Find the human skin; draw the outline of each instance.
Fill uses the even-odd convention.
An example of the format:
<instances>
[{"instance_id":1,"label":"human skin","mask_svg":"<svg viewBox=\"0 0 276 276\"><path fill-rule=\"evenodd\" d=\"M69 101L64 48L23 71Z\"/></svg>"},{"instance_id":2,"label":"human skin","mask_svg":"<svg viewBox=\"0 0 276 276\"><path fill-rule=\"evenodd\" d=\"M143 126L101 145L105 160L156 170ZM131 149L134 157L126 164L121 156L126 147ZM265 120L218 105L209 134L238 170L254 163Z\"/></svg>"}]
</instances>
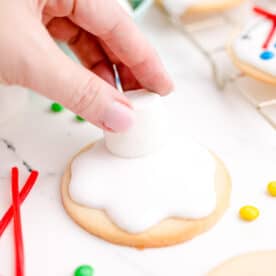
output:
<instances>
[{"instance_id":1,"label":"human skin","mask_svg":"<svg viewBox=\"0 0 276 276\"><path fill-rule=\"evenodd\" d=\"M0 0L0 82L10 85L18 85L30 88L47 97L62 104L66 107L102 129L118 132L128 129L133 121L133 113L131 104L123 94L118 92L114 86L114 76L111 64L116 64L125 90L143 88L164 95L172 90L173 85L157 54L129 17L115 0ZM83 65L75 63L62 52L56 44L54 39L66 42L79 58Z\"/></svg>"}]
</instances>

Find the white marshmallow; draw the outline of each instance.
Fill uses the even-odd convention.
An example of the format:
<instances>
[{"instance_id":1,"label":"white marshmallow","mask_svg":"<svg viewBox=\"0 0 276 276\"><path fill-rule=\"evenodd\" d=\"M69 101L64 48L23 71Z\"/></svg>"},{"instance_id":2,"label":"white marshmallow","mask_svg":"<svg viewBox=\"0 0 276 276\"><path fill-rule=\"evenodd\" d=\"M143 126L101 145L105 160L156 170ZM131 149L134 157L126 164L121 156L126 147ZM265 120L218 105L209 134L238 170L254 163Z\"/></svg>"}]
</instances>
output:
<instances>
[{"instance_id":1,"label":"white marshmallow","mask_svg":"<svg viewBox=\"0 0 276 276\"><path fill-rule=\"evenodd\" d=\"M105 132L105 144L108 150L116 156L128 158L133 158L146 155L157 150L166 142L168 125L167 120L167 114L162 102L160 95L143 90L137 90L124 93L128 99L129 99L133 106L135 117L133 126L125 132L121 133L117 133Z\"/></svg>"}]
</instances>

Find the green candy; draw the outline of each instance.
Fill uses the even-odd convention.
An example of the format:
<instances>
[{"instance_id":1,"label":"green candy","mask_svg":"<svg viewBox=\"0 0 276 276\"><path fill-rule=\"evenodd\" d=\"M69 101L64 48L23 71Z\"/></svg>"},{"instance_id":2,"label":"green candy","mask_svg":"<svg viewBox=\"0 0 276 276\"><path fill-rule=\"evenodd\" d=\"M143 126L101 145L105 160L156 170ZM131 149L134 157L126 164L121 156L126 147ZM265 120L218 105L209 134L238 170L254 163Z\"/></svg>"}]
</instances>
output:
<instances>
[{"instance_id":1,"label":"green candy","mask_svg":"<svg viewBox=\"0 0 276 276\"><path fill-rule=\"evenodd\" d=\"M129 0L130 3L133 9L135 9L139 7L139 5L144 1L142 0Z\"/></svg>"},{"instance_id":2,"label":"green candy","mask_svg":"<svg viewBox=\"0 0 276 276\"><path fill-rule=\"evenodd\" d=\"M75 271L74 276L93 276L94 274L94 270L91 266L87 265L82 265L78 267Z\"/></svg>"},{"instance_id":3,"label":"green candy","mask_svg":"<svg viewBox=\"0 0 276 276\"><path fill-rule=\"evenodd\" d=\"M52 103L51 108L52 111L57 113L63 111L64 107L60 104L55 102L56 103Z\"/></svg>"},{"instance_id":4,"label":"green candy","mask_svg":"<svg viewBox=\"0 0 276 276\"><path fill-rule=\"evenodd\" d=\"M77 121L82 122L86 121L85 120L85 119L78 115L75 116L77 117L75 117Z\"/></svg>"}]
</instances>

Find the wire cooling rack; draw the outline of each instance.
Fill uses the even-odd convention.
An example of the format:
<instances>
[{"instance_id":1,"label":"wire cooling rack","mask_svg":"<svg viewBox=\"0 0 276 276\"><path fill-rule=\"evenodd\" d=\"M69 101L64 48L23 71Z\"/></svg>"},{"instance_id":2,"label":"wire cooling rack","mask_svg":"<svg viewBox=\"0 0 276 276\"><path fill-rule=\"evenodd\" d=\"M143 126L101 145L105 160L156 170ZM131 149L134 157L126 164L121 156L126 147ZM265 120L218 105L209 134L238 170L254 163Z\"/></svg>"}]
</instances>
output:
<instances>
[{"instance_id":1,"label":"wire cooling rack","mask_svg":"<svg viewBox=\"0 0 276 276\"><path fill-rule=\"evenodd\" d=\"M248 2L240 7L233 10L204 18L188 19L184 22L181 19L170 16L166 11L164 11L169 21L175 26L177 30L183 34L206 59L209 63L213 74L213 79L217 87L222 90L231 83L272 127L276 129L276 86L261 82L246 76L234 66L227 52L227 44L232 35L234 30L250 17L249 12L252 7L252 3ZM266 7L272 5L276 6L276 3L271 0L261 0L254 3Z\"/></svg>"}]
</instances>

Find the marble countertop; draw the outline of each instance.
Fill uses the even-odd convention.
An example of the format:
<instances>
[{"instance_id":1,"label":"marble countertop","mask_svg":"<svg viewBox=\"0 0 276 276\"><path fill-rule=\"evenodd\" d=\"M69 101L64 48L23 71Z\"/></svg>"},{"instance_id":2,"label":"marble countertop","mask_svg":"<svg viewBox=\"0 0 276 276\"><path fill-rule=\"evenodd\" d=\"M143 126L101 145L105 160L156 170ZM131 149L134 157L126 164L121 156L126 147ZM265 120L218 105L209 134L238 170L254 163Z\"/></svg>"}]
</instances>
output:
<instances>
[{"instance_id":1,"label":"marble countertop","mask_svg":"<svg viewBox=\"0 0 276 276\"><path fill-rule=\"evenodd\" d=\"M106 275L143 275L147 276L184 275L194 276L205 275L211 268L227 258L237 254L253 250L276 248L275 232L276 228L275 214L276 210L276 200L266 195L266 186L269 181L276 179L276 132L241 95L235 85L228 85L224 91L218 91L213 83L209 66L204 59L181 34L170 26L167 21L157 10L153 9L147 13L143 20L139 23L148 37L158 50L176 83L176 92L164 99L169 109L173 125L181 129L182 134L195 137L218 154L225 162L231 173L233 184L231 205L224 217L212 230L187 243L163 249L138 250L111 245L90 235L74 224L64 211L61 203L59 187L64 168L71 156L84 146L102 136L101 131L87 123L80 123L74 120L74 115L68 111L58 114L49 113L50 101L31 93L29 103L23 110L0 127L0 215L4 212L10 203L10 190L9 171L12 166L17 165L20 169L20 177L22 184L27 176L29 167L40 171L39 181L23 205L22 209L27 275L55 276L72 275L73 270L79 265L85 263L91 264L95 268L97 276ZM12 227L10 226L0 240L0 276L12 276L13 258L13 242ZM252 204L258 207L261 213L259 219L251 223L244 223L238 219L237 214L240 207L246 204Z\"/></svg>"}]
</instances>

